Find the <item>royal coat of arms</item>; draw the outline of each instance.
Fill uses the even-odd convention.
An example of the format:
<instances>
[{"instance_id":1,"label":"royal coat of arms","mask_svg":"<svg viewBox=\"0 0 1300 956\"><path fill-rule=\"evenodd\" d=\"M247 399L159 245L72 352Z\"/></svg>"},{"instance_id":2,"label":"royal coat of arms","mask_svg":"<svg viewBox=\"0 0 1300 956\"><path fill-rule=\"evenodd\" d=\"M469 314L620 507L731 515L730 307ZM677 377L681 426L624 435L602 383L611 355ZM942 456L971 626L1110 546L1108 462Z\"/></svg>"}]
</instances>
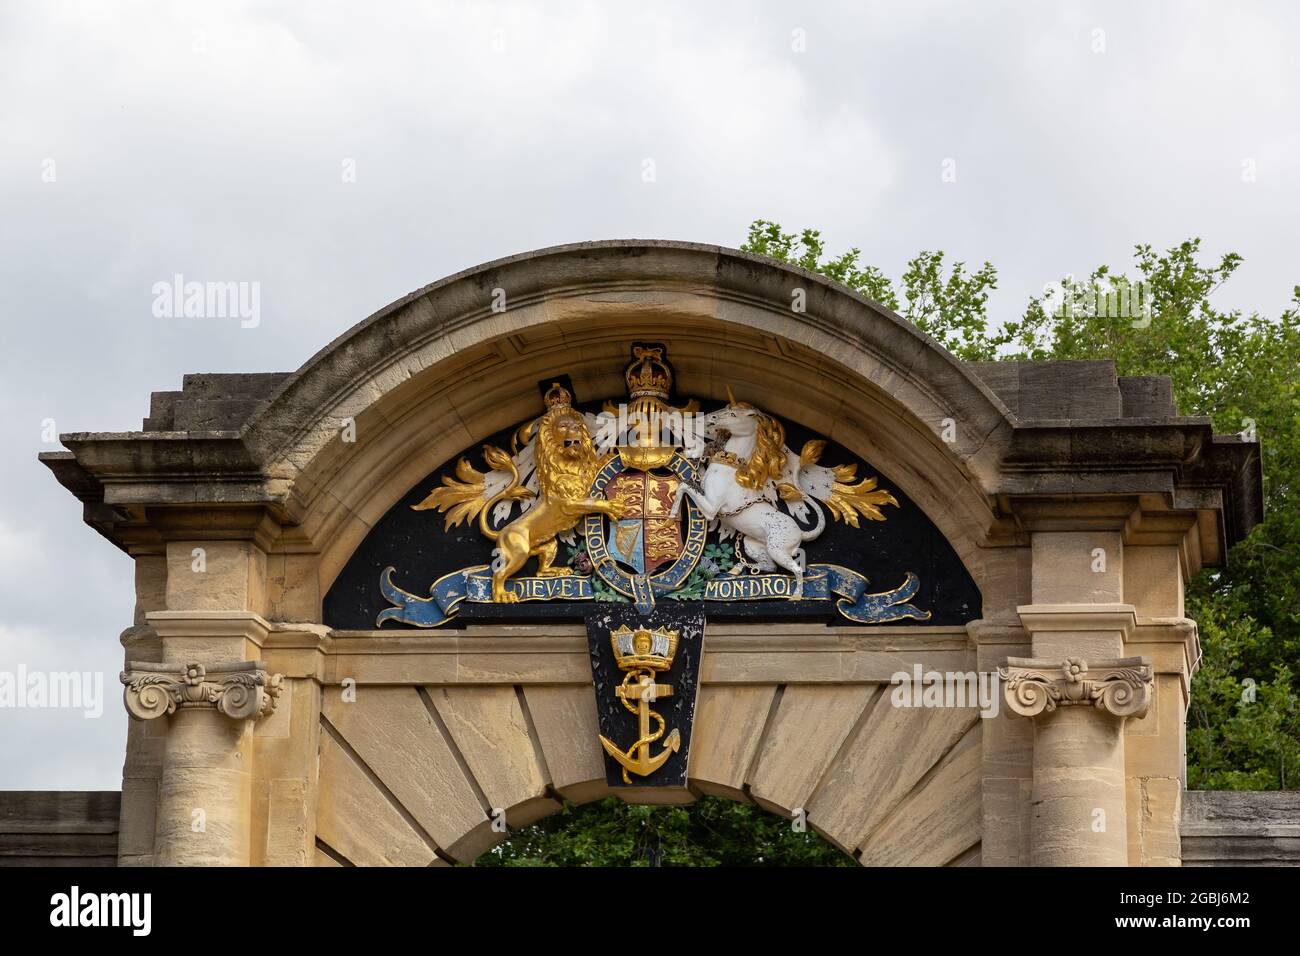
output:
<instances>
[{"instance_id":1,"label":"royal coat of arms","mask_svg":"<svg viewBox=\"0 0 1300 956\"><path fill-rule=\"evenodd\" d=\"M810 549L832 521L857 529L861 521L883 522L898 500L873 477L858 477L856 464L821 465L825 440L808 440L797 453L787 447L785 428L777 418L729 393L726 405L704 414L696 401L672 404L673 373L662 346L637 345L625 372L627 400L590 413L576 409L570 389L558 381L545 388L543 414L511 432L510 448L483 446L484 471L465 458L413 510L442 512L445 530L472 522L494 546L490 563L463 567L434 581L427 597L404 591L392 581L393 568L385 569L379 587L390 605L377 618L432 628L453 619L462 603L509 605L525 602L626 601L646 612L662 600L724 602L831 601L841 617L857 624L928 618L930 613L909 603L919 590L919 578L909 570L895 588L874 593L858 570L810 558Z\"/></svg>"}]
</instances>

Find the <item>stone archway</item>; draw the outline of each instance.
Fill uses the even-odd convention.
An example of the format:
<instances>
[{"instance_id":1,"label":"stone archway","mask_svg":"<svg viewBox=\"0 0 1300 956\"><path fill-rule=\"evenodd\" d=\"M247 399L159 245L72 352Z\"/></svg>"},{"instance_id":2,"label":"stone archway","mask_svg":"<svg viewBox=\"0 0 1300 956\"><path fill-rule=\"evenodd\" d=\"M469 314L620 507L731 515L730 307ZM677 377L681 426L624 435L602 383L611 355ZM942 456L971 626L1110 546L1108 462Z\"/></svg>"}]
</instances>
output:
<instances>
[{"instance_id":1,"label":"stone archway","mask_svg":"<svg viewBox=\"0 0 1300 956\"><path fill-rule=\"evenodd\" d=\"M981 720L973 709L924 710L889 707L890 643L932 648L918 657L939 668L966 654L963 629L923 636L901 627L857 639L803 626L757 634L752 627L720 626L710 630L708 664L696 719L689 784L698 793L752 801L790 820L802 809L809 827L866 864L942 864L977 860L981 828ZM469 862L502 837L491 828L494 810L514 829L559 809L558 797L580 803L614 794L605 782L605 761L599 746L585 636L581 627L550 627L529 635L484 629L437 650L482 680L422 685L369 683L370 673L361 669L355 700L327 690L322 713L318 860L426 865L440 858ZM781 683L749 666L775 640L797 648L802 660L786 667L792 680ZM622 796L635 802L691 799L684 793L659 794L644 788ZM434 675L445 663L423 662L403 668L405 673ZM371 642L373 634L336 637L338 641ZM501 683L506 668L514 668L516 683ZM520 666L535 654L546 663Z\"/></svg>"},{"instance_id":2,"label":"stone archway","mask_svg":"<svg viewBox=\"0 0 1300 956\"><path fill-rule=\"evenodd\" d=\"M337 631L322 619L322 599L371 529L415 483L484 438L538 413L538 380L563 372L585 396L615 396L629 340L664 341L692 394L721 402L729 385L879 467L941 532L982 594L983 616L960 627L763 623L709 629L689 781L698 791L754 800L781 814L804 808L813 827L866 863L1134 863L1176 863L1186 687L1197 656L1195 627L1182 613L1182 582L1248 530L1259 513L1257 446L1211 434L1207 422L1178 416L1160 379L1117 380L1109 363L965 366L889 311L803 271L725 249L676 243L614 242L566 246L487 264L412 293L351 329L291 376L192 376L180 392L158 393L141 433L62 435L69 451L41 457L86 506L86 520L132 555L137 567L137 622L122 635L132 677L151 676L183 695L183 665L203 664L193 683L213 706L176 709L127 690L133 716L124 775L120 860L124 863L294 863L340 856L355 862L428 862L472 856L491 835L489 816L499 806L513 826L553 809L557 795L586 800L605 792L589 708L591 672L580 631L558 625L472 625L458 635ZM1007 670L1024 691L993 719L959 711L886 707L884 684L916 665L942 672ZM1141 699L1098 708L1071 707L1073 688L1103 689L1127 680ZM1090 659L1083 675L1058 670L1064 658ZM197 806L211 823L197 836L186 823Z\"/></svg>"}]
</instances>

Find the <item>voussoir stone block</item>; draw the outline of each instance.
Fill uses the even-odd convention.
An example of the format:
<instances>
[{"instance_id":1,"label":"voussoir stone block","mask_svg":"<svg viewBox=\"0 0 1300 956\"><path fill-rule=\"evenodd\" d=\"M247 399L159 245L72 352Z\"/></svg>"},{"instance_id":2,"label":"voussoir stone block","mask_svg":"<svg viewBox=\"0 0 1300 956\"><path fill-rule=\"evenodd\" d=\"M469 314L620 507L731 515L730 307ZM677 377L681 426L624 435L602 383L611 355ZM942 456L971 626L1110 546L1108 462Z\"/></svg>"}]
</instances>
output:
<instances>
[{"instance_id":1,"label":"voussoir stone block","mask_svg":"<svg viewBox=\"0 0 1300 956\"><path fill-rule=\"evenodd\" d=\"M401 811L355 760L330 734L321 736L319 805L316 836L333 851L354 865L407 866L426 866L435 859L436 853L429 841L410 824Z\"/></svg>"},{"instance_id":2,"label":"voussoir stone block","mask_svg":"<svg viewBox=\"0 0 1300 956\"><path fill-rule=\"evenodd\" d=\"M323 716L398 803L448 855L469 861L488 845L465 837L489 818L473 782L468 779L457 752L432 713L420 689L407 686L359 686L348 692L337 686L326 688L323 695Z\"/></svg>"},{"instance_id":3,"label":"voussoir stone block","mask_svg":"<svg viewBox=\"0 0 1300 956\"><path fill-rule=\"evenodd\" d=\"M697 703L689 772L691 784L706 794L741 800L748 799L744 791L747 773L755 758L776 692L776 685L703 685Z\"/></svg>"},{"instance_id":4,"label":"voussoir stone block","mask_svg":"<svg viewBox=\"0 0 1300 956\"><path fill-rule=\"evenodd\" d=\"M551 786L543 761L540 743L533 737L514 686L430 686L428 693L479 788L489 802L491 811L504 811L510 827L523 826L560 809L560 803L549 795Z\"/></svg>"},{"instance_id":5,"label":"voussoir stone block","mask_svg":"<svg viewBox=\"0 0 1300 956\"><path fill-rule=\"evenodd\" d=\"M806 808L814 790L864 709L881 693L878 685L859 684L855 685L794 685L786 687L765 735L750 780L750 795L760 806L785 816Z\"/></svg>"}]
</instances>

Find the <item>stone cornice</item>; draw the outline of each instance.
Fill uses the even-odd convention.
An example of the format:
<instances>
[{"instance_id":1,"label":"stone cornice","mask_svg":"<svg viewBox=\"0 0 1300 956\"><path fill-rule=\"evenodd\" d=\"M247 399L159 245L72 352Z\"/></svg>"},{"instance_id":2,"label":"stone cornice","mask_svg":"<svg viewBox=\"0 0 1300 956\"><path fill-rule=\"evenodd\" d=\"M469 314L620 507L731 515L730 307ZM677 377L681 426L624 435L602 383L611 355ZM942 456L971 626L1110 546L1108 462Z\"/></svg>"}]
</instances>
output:
<instances>
[{"instance_id":1,"label":"stone cornice","mask_svg":"<svg viewBox=\"0 0 1300 956\"><path fill-rule=\"evenodd\" d=\"M1150 665L1141 656L1089 663L1079 658L1055 661L1026 658L1008 658L1005 666L999 668L999 674L1003 680L1005 700L1015 714L1032 718L1064 706L1089 705L1116 717L1143 717L1148 711L1154 681Z\"/></svg>"},{"instance_id":2,"label":"stone cornice","mask_svg":"<svg viewBox=\"0 0 1300 956\"><path fill-rule=\"evenodd\" d=\"M1166 420L1121 419L1112 421L1040 421L1019 423L1013 430L1010 447L1002 462L998 495L1027 502L1047 496L1092 503L1100 496L1131 495L1158 496L1167 508L1199 521L1199 514L1218 513L1217 527L1201 532L1206 564L1220 564L1229 546L1242 539L1263 518L1262 471L1259 442L1248 442L1237 435L1214 435L1209 418L1180 417ZM1143 531L1144 539L1176 533L1173 527Z\"/></svg>"},{"instance_id":3,"label":"stone cornice","mask_svg":"<svg viewBox=\"0 0 1300 956\"><path fill-rule=\"evenodd\" d=\"M246 611L192 610L170 611L149 611L146 615L146 622L155 629L160 638L244 638L260 648L273 626L256 612Z\"/></svg>"},{"instance_id":4,"label":"stone cornice","mask_svg":"<svg viewBox=\"0 0 1300 956\"><path fill-rule=\"evenodd\" d=\"M1018 606L1017 612L1025 628L1031 633L1037 632L1120 631L1125 641L1130 639L1137 625L1136 609L1131 605L1123 604L1035 604Z\"/></svg>"},{"instance_id":5,"label":"stone cornice","mask_svg":"<svg viewBox=\"0 0 1300 956\"><path fill-rule=\"evenodd\" d=\"M144 509L145 519L164 541L199 541L230 540L251 541L264 551L269 551L281 535L280 516L276 510L264 503L201 506L181 505L154 506Z\"/></svg>"},{"instance_id":6,"label":"stone cornice","mask_svg":"<svg viewBox=\"0 0 1300 956\"><path fill-rule=\"evenodd\" d=\"M184 709L210 708L234 720L257 719L274 711L281 689L281 674L270 674L260 660L208 666L196 663L176 664L131 661L120 676L124 689L124 703L131 716L144 720L154 719Z\"/></svg>"}]
</instances>

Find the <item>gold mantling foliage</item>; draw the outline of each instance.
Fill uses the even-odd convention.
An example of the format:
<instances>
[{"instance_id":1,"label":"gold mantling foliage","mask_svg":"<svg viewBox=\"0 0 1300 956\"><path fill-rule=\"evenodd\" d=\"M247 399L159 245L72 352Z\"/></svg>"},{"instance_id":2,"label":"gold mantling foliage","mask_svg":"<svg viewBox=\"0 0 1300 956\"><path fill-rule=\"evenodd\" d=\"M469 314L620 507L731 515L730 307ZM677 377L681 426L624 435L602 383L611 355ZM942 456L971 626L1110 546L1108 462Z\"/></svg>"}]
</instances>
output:
<instances>
[{"instance_id":1,"label":"gold mantling foliage","mask_svg":"<svg viewBox=\"0 0 1300 956\"><path fill-rule=\"evenodd\" d=\"M842 464L832 467L834 478L831 494L825 499L826 506L836 520L842 521L854 528L859 527L859 514L872 522L887 520L880 508L885 505L898 506L898 502L891 493L885 490L877 490L877 478L864 478L856 484L852 483L856 477L857 464ZM805 467L817 464L826 445L826 440L809 440L800 452L800 464Z\"/></svg>"},{"instance_id":2,"label":"gold mantling foliage","mask_svg":"<svg viewBox=\"0 0 1300 956\"><path fill-rule=\"evenodd\" d=\"M436 509L446 511L444 530L449 530L463 522L475 520L489 503L485 495L485 473L476 470L467 459L461 458L456 467L456 479L446 476L442 478L443 487L437 488L411 509L419 511ZM492 469L504 471L514 470L509 456L503 449L486 444L483 449L484 459ZM532 496L526 489L515 486L507 496L518 499Z\"/></svg>"},{"instance_id":3,"label":"gold mantling foliage","mask_svg":"<svg viewBox=\"0 0 1300 956\"><path fill-rule=\"evenodd\" d=\"M891 493L885 490L876 490L877 478L864 478L856 484L851 483L856 475L857 464L842 464L832 468L835 478L832 493L825 501L828 508L836 518L855 528L859 526L858 514L874 522L887 520L879 508L884 505L898 506L898 502Z\"/></svg>"}]
</instances>

